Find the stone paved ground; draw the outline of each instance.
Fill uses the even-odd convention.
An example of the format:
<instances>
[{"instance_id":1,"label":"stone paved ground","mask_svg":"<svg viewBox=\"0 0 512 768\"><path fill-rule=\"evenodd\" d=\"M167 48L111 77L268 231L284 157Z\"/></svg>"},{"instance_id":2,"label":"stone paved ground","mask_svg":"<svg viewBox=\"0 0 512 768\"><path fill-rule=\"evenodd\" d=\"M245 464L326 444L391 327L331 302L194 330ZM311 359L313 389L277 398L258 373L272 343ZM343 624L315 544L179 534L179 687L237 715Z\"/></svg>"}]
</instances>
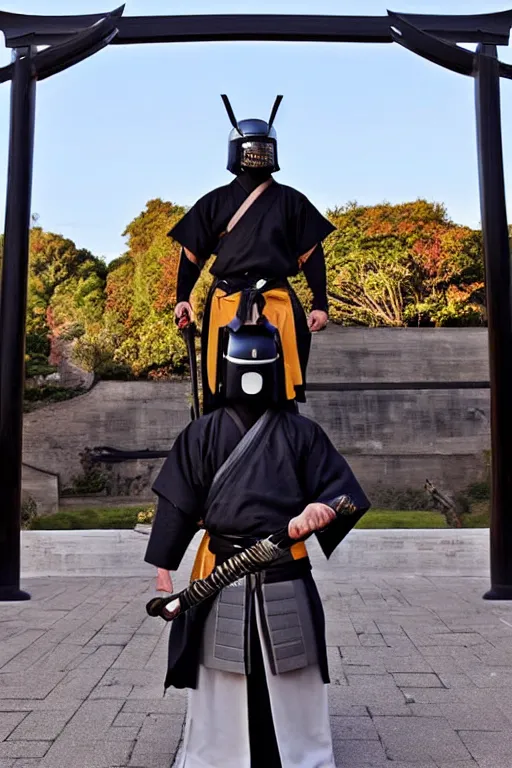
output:
<instances>
[{"instance_id":1,"label":"stone paved ground","mask_svg":"<svg viewBox=\"0 0 512 768\"><path fill-rule=\"evenodd\" d=\"M332 680L330 699L337 765L346 768L512 768L512 604L485 603L480 597L489 584L486 577L413 576L390 570L360 569L339 565L327 566L318 559L317 578L326 603L328 640ZM28 604L0 604L0 768L170 768L181 737L185 708L184 692L171 691L164 699L162 686L167 635L164 623L145 616L145 601L152 592L149 579L78 578L54 577L24 580L34 599Z\"/></svg>"}]
</instances>

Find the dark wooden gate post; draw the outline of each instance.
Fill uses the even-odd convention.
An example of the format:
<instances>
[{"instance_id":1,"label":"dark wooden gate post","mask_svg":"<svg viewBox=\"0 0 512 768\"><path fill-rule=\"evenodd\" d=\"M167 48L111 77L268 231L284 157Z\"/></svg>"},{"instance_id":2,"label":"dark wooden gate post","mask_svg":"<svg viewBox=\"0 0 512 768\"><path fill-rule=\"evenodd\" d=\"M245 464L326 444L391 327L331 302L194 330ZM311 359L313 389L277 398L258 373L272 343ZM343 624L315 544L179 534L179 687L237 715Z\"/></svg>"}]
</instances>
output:
<instances>
[{"instance_id":1,"label":"dark wooden gate post","mask_svg":"<svg viewBox=\"0 0 512 768\"><path fill-rule=\"evenodd\" d=\"M36 80L32 69L31 48L14 50L13 72L12 77L8 175L3 265L0 304L0 574L0 600L14 600L29 599L30 595L20 590L21 471L23 402L25 361L25 338L29 249L35 110Z\"/></svg>"}]
</instances>

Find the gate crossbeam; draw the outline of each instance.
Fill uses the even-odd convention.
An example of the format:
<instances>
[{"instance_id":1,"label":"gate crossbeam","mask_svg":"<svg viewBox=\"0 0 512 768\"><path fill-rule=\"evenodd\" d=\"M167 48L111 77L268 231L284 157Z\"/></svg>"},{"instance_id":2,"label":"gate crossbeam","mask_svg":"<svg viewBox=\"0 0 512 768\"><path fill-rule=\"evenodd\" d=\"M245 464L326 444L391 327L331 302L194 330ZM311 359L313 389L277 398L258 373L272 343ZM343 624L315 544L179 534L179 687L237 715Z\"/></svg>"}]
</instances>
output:
<instances>
[{"instance_id":1,"label":"gate crossbeam","mask_svg":"<svg viewBox=\"0 0 512 768\"><path fill-rule=\"evenodd\" d=\"M267 15L263 14L156 16L122 16L123 6L115 11L119 16L119 33L114 42L120 44L219 41L292 41L393 43L388 16ZM486 43L500 45L508 45L512 20L512 11L475 15L433 15L401 14L404 18L421 30L450 41L464 43ZM103 18L108 14L77 16L48 16L26 15L0 11L0 29L4 32L7 46L15 48L32 45L54 45L72 37Z\"/></svg>"}]
</instances>

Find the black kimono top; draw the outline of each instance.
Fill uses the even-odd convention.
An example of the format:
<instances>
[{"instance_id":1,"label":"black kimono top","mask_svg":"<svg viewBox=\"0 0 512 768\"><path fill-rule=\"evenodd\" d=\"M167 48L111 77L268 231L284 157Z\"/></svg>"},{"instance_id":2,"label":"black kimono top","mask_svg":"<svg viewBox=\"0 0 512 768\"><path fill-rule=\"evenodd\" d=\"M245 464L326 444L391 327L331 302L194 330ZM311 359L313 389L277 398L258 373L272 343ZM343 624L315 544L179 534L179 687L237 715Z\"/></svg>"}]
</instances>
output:
<instances>
[{"instance_id":1,"label":"black kimono top","mask_svg":"<svg viewBox=\"0 0 512 768\"><path fill-rule=\"evenodd\" d=\"M299 273L299 258L325 239L335 228L312 204L303 194L292 188L278 183L274 180L253 204L231 232L221 237L232 217L248 196L251 190L250 181L241 175L228 185L216 189L202 197L169 232L169 236L193 253L201 266L215 253L217 257L211 269L212 274L221 279L245 276L284 279Z\"/></svg>"},{"instance_id":2,"label":"black kimono top","mask_svg":"<svg viewBox=\"0 0 512 768\"><path fill-rule=\"evenodd\" d=\"M369 502L346 461L334 447L325 433L318 424L294 412L280 411L261 440L257 443L244 464L232 475L234 481L205 509L205 502L214 476L241 439L241 432L227 411L221 408L189 424L177 439L161 470L153 487L159 501L145 559L153 565L170 570L177 569L187 548L198 529L198 522L203 519L205 527L212 534L264 537L282 529L311 502L322 502L327 504L343 494L350 496L358 511L349 517L339 517L317 536L327 558L369 507Z\"/></svg>"}]
</instances>

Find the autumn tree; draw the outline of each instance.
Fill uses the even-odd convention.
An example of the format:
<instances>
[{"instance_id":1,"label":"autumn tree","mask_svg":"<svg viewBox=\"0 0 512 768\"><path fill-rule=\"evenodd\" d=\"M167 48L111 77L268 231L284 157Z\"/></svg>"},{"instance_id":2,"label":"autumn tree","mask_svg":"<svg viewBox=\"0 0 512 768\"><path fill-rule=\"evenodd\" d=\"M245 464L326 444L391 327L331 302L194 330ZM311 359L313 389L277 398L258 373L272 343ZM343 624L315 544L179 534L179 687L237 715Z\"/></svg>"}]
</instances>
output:
<instances>
[{"instance_id":1,"label":"autumn tree","mask_svg":"<svg viewBox=\"0 0 512 768\"><path fill-rule=\"evenodd\" d=\"M52 345L61 334L75 329L75 336L84 333L90 321L101 322L104 306L104 290L106 275L106 264L85 249L78 249L73 241L58 234L44 231L41 227L34 226L31 230L30 241L27 316L27 373L45 372Z\"/></svg>"},{"instance_id":2,"label":"autumn tree","mask_svg":"<svg viewBox=\"0 0 512 768\"><path fill-rule=\"evenodd\" d=\"M127 238L128 251L109 267L106 286L106 303L102 332L97 338L97 343L112 350L112 366L126 366L137 376L171 372L182 368L185 360L185 348L174 322L173 310L180 253L180 247L167 236L170 229L183 216L185 209L170 202L155 199L148 201L144 210L128 225L123 234ZM91 359L91 344L93 340L90 334L77 343L77 356L83 363L85 352Z\"/></svg>"},{"instance_id":3,"label":"autumn tree","mask_svg":"<svg viewBox=\"0 0 512 768\"><path fill-rule=\"evenodd\" d=\"M341 323L371 326L442 325L481 325L485 323L484 278L480 233L453 223L448 217L444 206L422 200L398 205L385 204L369 207L352 204L330 211L328 215L337 228L326 243L326 261L333 320Z\"/></svg>"}]
</instances>

